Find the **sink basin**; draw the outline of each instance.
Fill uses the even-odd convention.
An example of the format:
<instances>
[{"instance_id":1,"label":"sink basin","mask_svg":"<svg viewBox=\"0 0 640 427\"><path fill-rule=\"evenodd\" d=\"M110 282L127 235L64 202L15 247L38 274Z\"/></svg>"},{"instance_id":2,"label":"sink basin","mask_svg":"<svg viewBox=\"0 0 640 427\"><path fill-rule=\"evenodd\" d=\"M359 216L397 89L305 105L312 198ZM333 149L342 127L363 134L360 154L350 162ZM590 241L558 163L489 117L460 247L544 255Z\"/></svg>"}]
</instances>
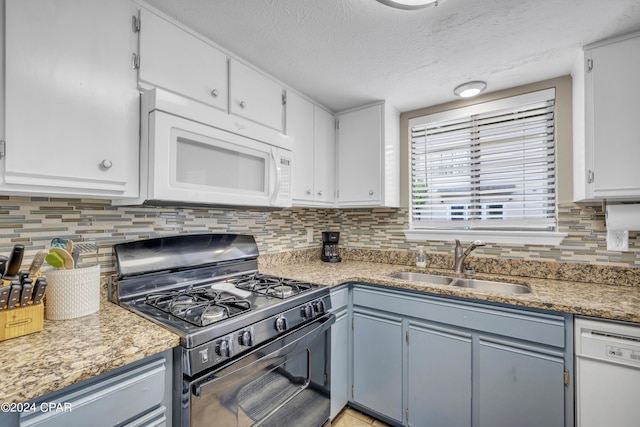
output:
<instances>
[{"instance_id":1,"label":"sink basin","mask_svg":"<svg viewBox=\"0 0 640 427\"><path fill-rule=\"evenodd\" d=\"M413 272L400 272L389 275L389 277L394 278L412 281L424 282L434 284L444 285L448 285L452 283L456 279L451 277L435 275Z\"/></svg>"},{"instance_id":2,"label":"sink basin","mask_svg":"<svg viewBox=\"0 0 640 427\"><path fill-rule=\"evenodd\" d=\"M489 291L515 294L530 293L530 288L524 285L502 282L498 282L465 278L458 278L414 272L398 272L390 275L389 277L399 279L417 282L422 282L441 285L448 285L485 291Z\"/></svg>"},{"instance_id":3,"label":"sink basin","mask_svg":"<svg viewBox=\"0 0 640 427\"><path fill-rule=\"evenodd\" d=\"M524 285L502 282L497 282L482 280L459 278L451 285L455 286L480 290L498 292L518 294L525 293L530 293L530 288Z\"/></svg>"},{"instance_id":4,"label":"sink basin","mask_svg":"<svg viewBox=\"0 0 640 427\"><path fill-rule=\"evenodd\" d=\"M432 283L435 285L450 285L455 279L452 277L443 276L439 276L435 274L417 273L410 271L401 271L403 272L390 274L389 277L393 277L395 279L411 280L415 282L423 282Z\"/></svg>"}]
</instances>

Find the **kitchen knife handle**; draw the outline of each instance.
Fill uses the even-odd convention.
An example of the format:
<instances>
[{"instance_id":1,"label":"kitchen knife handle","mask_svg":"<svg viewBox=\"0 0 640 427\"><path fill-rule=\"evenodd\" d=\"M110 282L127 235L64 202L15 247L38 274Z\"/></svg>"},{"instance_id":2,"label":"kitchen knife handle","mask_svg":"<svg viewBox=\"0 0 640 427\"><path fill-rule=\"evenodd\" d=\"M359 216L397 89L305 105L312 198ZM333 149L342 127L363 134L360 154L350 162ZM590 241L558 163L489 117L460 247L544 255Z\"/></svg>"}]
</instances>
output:
<instances>
[{"instance_id":1,"label":"kitchen knife handle","mask_svg":"<svg viewBox=\"0 0 640 427\"><path fill-rule=\"evenodd\" d=\"M45 278L41 277L36 280L33 291L33 296L32 300L34 305L41 303L43 297L45 293L47 285L47 282Z\"/></svg>"},{"instance_id":2,"label":"kitchen knife handle","mask_svg":"<svg viewBox=\"0 0 640 427\"><path fill-rule=\"evenodd\" d=\"M15 309L20 300L20 298L22 287L18 281L11 281L11 288L7 305L7 310Z\"/></svg>"},{"instance_id":3,"label":"kitchen knife handle","mask_svg":"<svg viewBox=\"0 0 640 427\"><path fill-rule=\"evenodd\" d=\"M13 248L11 255L6 267L5 272L3 277L8 279L13 280L18 278L18 273L21 266L24 253L24 245L20 244L16 244Z\"/></svg>"},{"instance_id":4,"label":"kitchen knife handle","mask_svg":"<svg viewBox=\"0 0 640 427\"><path fill-rule=\"evenodd\" d=\"M22 284L25 282L23 281L29 277L29 272L25 270L23 270L19 272L19 282Z\"/></svg>"},{"instance_id":5,"label":"kitchen knife handle","mask_svg":"<svg viewBox=\"0 0 640 427\"><path fill-rule=\"evenodd\" d=\"M29 301L30 301L32 296L33 290L32 280L30 279L26 279L22 285L22 289L20 299L20 306L23 307L27 306Z\"/></svg>"},{"instance_id":6,"label":"kitchen knife handle","mask_svg":"<svg viewBox=\"0 0 640 427\"><path fill-rule=\"evenodd\" d=\"M0 311L4 310L7 304L11 288L10 286L3 286L1 287L0 288Z\"/></svg>"}]
</instances>

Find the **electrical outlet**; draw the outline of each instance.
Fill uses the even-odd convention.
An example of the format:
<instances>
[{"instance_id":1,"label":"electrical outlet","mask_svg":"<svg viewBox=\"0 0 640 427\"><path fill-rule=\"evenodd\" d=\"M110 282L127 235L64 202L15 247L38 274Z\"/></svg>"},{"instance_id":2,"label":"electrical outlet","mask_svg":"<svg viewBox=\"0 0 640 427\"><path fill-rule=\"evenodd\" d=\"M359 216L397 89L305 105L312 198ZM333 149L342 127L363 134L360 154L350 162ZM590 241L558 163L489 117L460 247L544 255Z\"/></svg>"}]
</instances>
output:
<instances>
[{"instance_id":1,"label":"electrical outlet","mask_svg":"<svg viewBox=\"0 0 640 427\"><path fill-rule=\"evenodd\" d=\"M628 251L628 245L629 235L628 230L607 230L607 250L612 251L622 251L620 252Z\"/></svg>"},{"instance_id":2,"label":"electrical outlet","mask_svg":"<svg viewBox=\"0 0 640 427\"><path fill-rule=\"evenodd\" d=\"M306 230L306 235L307 243L313 243L313 228L311 227L307 227Z\"/></svg>"}]
</instances>

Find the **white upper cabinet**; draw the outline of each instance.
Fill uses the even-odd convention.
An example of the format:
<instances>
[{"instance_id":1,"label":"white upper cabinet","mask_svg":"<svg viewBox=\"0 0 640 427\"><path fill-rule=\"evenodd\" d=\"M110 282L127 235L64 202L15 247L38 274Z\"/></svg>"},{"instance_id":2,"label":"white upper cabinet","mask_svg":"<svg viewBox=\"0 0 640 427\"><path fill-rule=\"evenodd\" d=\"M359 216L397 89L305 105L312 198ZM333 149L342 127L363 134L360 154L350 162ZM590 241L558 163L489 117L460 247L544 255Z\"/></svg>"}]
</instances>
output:
<instances>
[{"instance_id":1,"label":"white upper cabinet","mask_svg":"<svg viewBox=\"0 0 640 427\"><path fill-rule=\"evenodd\" d=\"M338 207L399 207L399 113L384 102L370 106L337 114L338 126Z\"/></svg>"},{"instance_id":2,"label":"white upper cabinet","mask_svg":"<svg viewBox=\"0 0 640 427\"><path fill-rule=\"evenodd\" d=\"M287 113L286 126L287 135L293 138L294 144L293 183L293 204L297 206L310 206L314 207L333 206L335 198L335 119L333 115L296 94L289 91L287 95L286 109Z\"/></svg>"},{"instance_id":3,"label":"white upper cabinet","mask_svg":"<svg viewBox=\"0 0 640 427\"><path fill-rule=\"evenodd\" d=\"M283 87L279 84L265 75L232 58L229 65L230 71L230 113L256 122L279 131L283 132Z\"/></svg>"},{"instance_id":4,"label":"white upper cabinet","mask_svg":"<svg viewBox=\"0 0 640 427\"><path fill-rule=\"evenodd\" d=\"M335 140L336 136L335 121L334 115L317 106L314 106L314 190L314 197L317 205L329 205L333 206L335 199L335 166L336 162L335 149Z\"/></svg>"},{"instance_id":5,"label":"white upper cabinet","mask_svg":"<svg viewBox=\"0 0 640 427\"><path fill-rule=\"evenodd\" d=\"M640 154L640 87L637 80L640 75L640 32L587 46L573 70L574 102L574 200L581 201L600 199L635 200L640 199L640 169L638 165Z\"/></svg>"},{"instance_id":6,"label":"white upper cabinet","mask_svg":"<svg viewBox=\"0 0 640 427\"><path fill-rule=\"evenodd\" d=\"M132 56L137 50L137 36L132 30L132 18L137 12L129 0L6 0L5 98L5 121L4 138L7 148L0 164L0 189L3 193L26 194L92 196L104 198L138 196L139 114L139 97L136 72L132 66Z\"/></svg>"},{"instance_id":7,"label":"white upper cabinet","mask_svg":"<svg viewBox=\"0 0 640 427\"><path fill-rule=\"evenodd\" d=\"M140 13L140 41L139 78L141 87L146 88L159 87L225 111L227 110L228 100L227 55L202 39L171 22L143 8Z\"/></svg>"},{"instance_id":8,"label":"white upper cabinet","mask_svg":"<svg viewBox=\"0 0 640 427\"><path fill-rule=\"evenodd\" d=\"M312 203L314 198L314 140L313 136L314 126L314 105L310 102L296 94L289 91L287 94L286 117L286 134L293 139L294 145L294 158L292 170L293 179L292 182L292 191L293 203L297 205L301 203Z\"/></svg>"}]
</instances>

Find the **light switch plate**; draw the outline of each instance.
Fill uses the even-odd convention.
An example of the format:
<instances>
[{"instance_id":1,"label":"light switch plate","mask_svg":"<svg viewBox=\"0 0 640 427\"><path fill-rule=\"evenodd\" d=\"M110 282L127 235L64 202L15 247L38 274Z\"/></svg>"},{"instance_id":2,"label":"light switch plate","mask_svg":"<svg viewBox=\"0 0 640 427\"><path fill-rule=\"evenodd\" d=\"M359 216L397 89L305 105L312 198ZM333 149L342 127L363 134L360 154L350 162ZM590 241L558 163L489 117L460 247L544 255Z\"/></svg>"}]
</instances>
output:
<instances>
[{"instance_id":1,"label":"light switch plate","mask_svg":"<svg viewBox=\"0 0 640 427\"><path fill-rule=\"evenodd\" d=\"M607 232L607 250L612 251L622 251L620 252L628 251L628 246L629 234L628 230L612 230L608 229Z\"/></svg>"}]
</instances>

